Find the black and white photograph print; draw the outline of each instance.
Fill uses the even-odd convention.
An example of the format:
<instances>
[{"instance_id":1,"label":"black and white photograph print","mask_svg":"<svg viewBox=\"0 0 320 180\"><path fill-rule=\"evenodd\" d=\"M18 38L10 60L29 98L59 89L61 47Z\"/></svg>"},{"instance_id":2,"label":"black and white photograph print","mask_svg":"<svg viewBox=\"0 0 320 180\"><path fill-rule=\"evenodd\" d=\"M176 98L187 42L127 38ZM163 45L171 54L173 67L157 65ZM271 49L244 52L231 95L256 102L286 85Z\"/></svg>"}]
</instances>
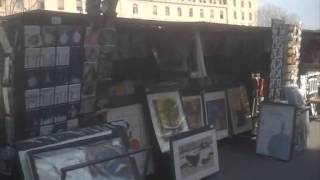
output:
<instances>
[{"instance_id":1,"label":"black and white photograph print","mask_svg":"<svg viewBox=\"0 0 320 180\"><path fill-rule=\"evenodd\" d=\"M257 147L256 151L258 155L259 154L273 157L277 159L284 160L290 160L292 155L294 139L295 120L296 110L295 106L290 105L286 104L274 103L262 103L261 105L259 127L258 132L257 143Z\"/></svg>"},{"instance_id":2,"label":"black and white photograph print","mask_svg":"<svg viewBox=\"0 0 320 180\"><path fill-rule=\"evenodd\" d=\"M198 180L206 177L215 173L219 171L219 166L218 153L217 146L216 133L214 129L204 128L198 131L190 132L183 134L179 137L179 136L171 138L171 154L173 161L172 160L176 180Z\"/></svg>"},{"instance_id":3,"label":"black and white photograph print","mask_svg":"<svg viewBox=\"0 0 320 180\"><path fill-rule=\"evenodd\" d=\"M83 41L84 31L84 29L80 26L72 26L70 32L70 45L73 46L81 46Z\"/></svg>"},{"instance_id":4,"label":"black and white photograph print","mask_svg":"<svg viewBox=\"0 0 320 180\"><path fill-rule=\"evenodd\" d=\"M226 95L225 91L221 91L217 92L209 92L204 94L205 107L206 117L207 124L211 125L215 125L214 126L217 132L217 140L219 140L225 138L229 136L228 127L228 109Z\"/></svg>"},{"instance_id":5,"label":"black and white photograph print","mask_svg":"<svg viewBox=\"0 0 320 180\"><path fill-rule=\"evenodd\" d=\"M42 43L40 30L40 26L34 25L25 25L24 27L24 31L25 47L40 47Z\"/></svg>"},{"instance_id":6,"label":"black and white photograph print","mask_svg":"<svg viewBox=\"0 0 320 180\"><path fill-rule=\"evenodd\" d=\"M41 56L40 48L26 48L25 51L24 68L38 68L40 66L40 62Z\"/></svg>"},{"instance_id":7,"label":"black and white photograph print","mask_svg":"<svg viewBox=\"0 0 320 180\"><path fill-rule=\"evenodd\" d=\"M25 89L32 89L39 88L41 84L41 71L39 70L25 70L27 71L23 71L25 72L25 77L24 75L25 81Z\"/></svg>"}]
</instances>

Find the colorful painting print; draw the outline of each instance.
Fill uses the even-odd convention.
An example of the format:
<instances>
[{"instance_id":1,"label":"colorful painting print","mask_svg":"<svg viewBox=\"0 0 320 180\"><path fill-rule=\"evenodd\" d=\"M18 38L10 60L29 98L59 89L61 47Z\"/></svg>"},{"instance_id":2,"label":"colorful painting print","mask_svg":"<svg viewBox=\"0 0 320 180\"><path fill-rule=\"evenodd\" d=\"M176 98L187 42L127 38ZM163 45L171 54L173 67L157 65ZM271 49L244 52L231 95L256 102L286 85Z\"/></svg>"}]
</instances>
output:
<instances>
[{"instance_id":1,"label":"colorful painting print","mask_svg":"<svg viewBox=\"0 0 320 180\"><path fill-rule=\"evenodd\" d=\"M96 141L80 145L76 145L71 147L59 148L50 150L50 149L31 152L30 156L33 161L36 174L36 180L61 180L61 169L65 167L102 159L120 155L126 152L126 148L119 137L118 138L110 139ZM85 179L96 180L107 179L130 180L137 180L136 170L129 157L125 157L92 165L74 170L68 171L67 170L65 180L72 180Z\"/></svg>"},{"instance_id":2,"label":"colorful painting print","mask_svg":"<svg viewBox=\"0 0 320 180\"><path fill-rule=\"evenodd\" d=\"M206 117L207 124L211 125L215 125L214 126L217 132L217 139L219 140L225 138L229 136L228 127L228 113L227 108L226 95L224 91L220 91L222 92L215 92L205 93L204 96L205 105Z\"/></svg>"},{"instance_id":3,"label":"colorful painting print","mask_svg":"<svg viewBox=\"0 0 320 180\"><path fill-rule=\"evenodd\" d=\"M189 129L196 129L204 126L203 110L202 105L202 100L201 96L187 96L189 97L184 97L182 98L183 106L186 117L188 123Z\"/></svg>"},{"instance_id":4,"label":"colorful painting print","mask_svg":"<svg viewBox=\"0 0 320 180\"><path fill-rule=\"evenodd\" d=\"M171 153L173 161L173 165L175 173L175 180L196 180L204 178L218 171L219 171L218 153L217 146L216 137L216 133L214 129L209 129L205 128L198 132L192 133L181 134L182 138L178 136L171 139Z\"/></svg>"},{"instance_id":5,"label":"colorful painting print","mask_svg":"<svg viewBox=\"0 0 320 180\"><path fill-rule=\"evenodd\" d=\"M186 120L184 114L180 97L179 92L165 92L167 93L149 94L148 97L148 104L150 111L154 128L160 148L162 152L169 152L169 138L173 135L178 134L185 131L188 131L188 125Z\"/></svg>"},{"instance_id":6,"label":"colorful painting print","mask_svg":"<svg viewBox=\"0 0 320 180\"><path fill-rule=\"evenodd\" d=\"M261 107L258 136L257 141L257 151L256 149L257 154L269 156L279 159L284 160L290 160L292 155L294 139L294 132L295 120L296 108L290 105L277 103L262 103Z\"/></svg>"},{"instance_id":7,"label":"colorful painting print","mask_svg":"<svg viewBox=\"0 0 320 180\"><path fill-rule=\"evenodd\" d=\"M253 126L250 110L250 108L247 96L246 89L243 87L238 87L236 88L228 89L228 97L230 112L231 116L232 128L234 134L237 134L245 132L252 130Z\"/></svg>"}]
</instances>

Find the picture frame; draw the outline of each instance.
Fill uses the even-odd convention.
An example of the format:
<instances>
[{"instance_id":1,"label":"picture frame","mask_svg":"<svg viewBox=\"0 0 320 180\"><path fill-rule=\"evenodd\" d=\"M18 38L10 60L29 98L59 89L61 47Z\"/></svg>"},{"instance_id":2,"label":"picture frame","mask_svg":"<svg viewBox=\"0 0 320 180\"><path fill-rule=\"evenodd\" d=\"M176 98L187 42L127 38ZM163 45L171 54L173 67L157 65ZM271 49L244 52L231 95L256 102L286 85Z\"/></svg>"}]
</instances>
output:
<instances>
[{"instance_id":1,"label":"picture frame","mask_svg":"<svg viewBox=\"0 0 320 180\"><path fill-rule=\"evenodd\" d=\"M186 119L184 115L181 99L180 95L178 91L173 91L171 92L162 92L150 94L147 95L147 100L153 126L154 130L160 149L162 153L169 152L170 148L169 147L169 138L172 136L189 130L188 125Z\"/></svg>"},{"instance_id":2,"label":"picture frame","mask_svg":"<svg viewBox=\"0 0 320 180\"><path fill-rule=\"evenodd\" d=\"M270 102L263 102L261 105L259 126L257 138L257 142L256 153L261 155L270 156L280 160L288 161L291 160L293 154L295 130L296 114L297 111L295 106L287 104Z\"/></svg>"},{"instance_id":3,"label":"picture frame","mask_svg":"<svg viewBox=\"0 0 320 180\"><path fill-rule=\"evenodd\" d=\"M170 139L171 164L174 172L174 180L198 180L204 178L213 174L219 171L219 159L217 146L216 131L214 128L208 127L195 130L175 136Z\"/></svg>"},{"instance_id":4,"label":"picture frame","mask_svg":"<svg viewBox=\"0 0 320 180\"><path fill-rule=\"evenodd\" d=\"M191 130L193 129L197 129L205 126L204 116L203 111L203 106L202 97L201 95L197 95L195 96L186 96L182 97L182 102L184 110L189 129Z\"/></svg>"},{"instance_id":5,"label":"picture frame","mask_svg":"<svg viewBox=\"0 0 320 180\"><path fill-rule=\"evenodd\" d=\"M228 109L228 105L227 101L226 92L224 91L219 91L215 92L207 92L203 94L205 107L206 121L207 125L214 125L215 128L217 132L217 140L220 140L225 138L229 136Z\"/></svg>"},{"instance_id":6,"label":"picture frame","mask_svg":"<svg viewBox=\"0 0 320 180\"><path fill-rule=\"evenodd\" d=\"M250 107L246 90L247 89L243 86L239 86L241 87L236 87L228 89L227 92L228 102L230 113L232 129L234 135L236 135L242 133L251 131L253 128L253 122L252 120Z\"/></svg>"}]
</instances>

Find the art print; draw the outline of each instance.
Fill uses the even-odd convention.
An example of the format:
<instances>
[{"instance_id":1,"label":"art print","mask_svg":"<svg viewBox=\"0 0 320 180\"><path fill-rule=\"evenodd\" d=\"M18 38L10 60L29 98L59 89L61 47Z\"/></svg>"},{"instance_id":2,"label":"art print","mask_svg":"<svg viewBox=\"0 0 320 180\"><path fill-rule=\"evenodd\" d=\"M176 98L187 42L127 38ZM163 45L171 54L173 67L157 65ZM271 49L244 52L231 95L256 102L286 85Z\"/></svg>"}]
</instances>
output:
<instances>
[{"instance_id":1,"label":"art print","mask_svg":"<svg viewBox=\"0 0 320 180\"><path fill-rule=\"evenodd\" d=\"M243 87L238 87L236 88L228 89L228 97L230 113L231 117L232 129L234 134L237 134L249 131L251 131L253 127L250 108L246 91L247 90Z\"/></svg>"},{"instance_id":2,"label":"art print","mask_svg":"<svg viewBox=\"0 0 320 180\"><path fill-rule=\"evenodd\" d=\"M169 152L169 138L172 136L189 130L187 122L184 114L179 92L167 92L147 95L148 100L148 104L155 132L160 148L162 152Z\"/></svg>"},{"instance_id":3,"label":"art print","mask_svg":"<svg viewBox=\"0 0 320 180\"><path fill-rule=\"evenodd\" d=\"M40 89L40 102L39 106L42 107L54 105L55 95L54 90L56 89L53 87L49 87L51 88L44 88Z\"/></svg>"},{"instance_id":4,"label":"art print","mask_svg":"<svg viewBox=\"0 0 320 180\"><path fill-rule=\"evenodd\" d=\"M56 50L57 51L56 54L56 66L64 66L69 65L70 61L70 47L57 47Z\"/></svg>"},{"instance_id":5,"label":"art print","mask_svg":"<svg viewBox=\"0 0 320 180\"><path fill-rule=\"evenodd\" d=\"M23 27L25 28L24 29L25 47L40 47L42 43L41 38L40 30L40 26L34 25L27 25Z\"/></svg>"},{"instance_id":6,"label":"art print","mask_svg":"<svg viewBox=\"0 0 320 180\"><path fill-rule=\"evenodd\" d=\"M217 132L217 139L219 140L225 138L229 136L228 127L228 108L227 104L226 95L224 91L219 91L221 92L215 92L205 93L204 96L206 114L206 118L207 124L211 125L215 125L214 126Z\"/></svg>"},{"instance_id":7,"label":"art print","mask_svg":"<svg viewBox=\"0 0 320 180\"><path fill-rule=\"evenodd\" d=\"M80 101L81 97L81 84L72 84L74 85L69 85L69 91L68 98L68 102L75 102Z\"/></svg>"},{"instance_id":8,"label":"art print","mask_svg":"<svg viewBox=\"0 0 320 180\"><path fill-rule=\"evenodd\" d=\"M72 46L81 46L83 41L83 28L80 26L73 26L70 31L70 41L72 42L70 42Z\"/></svg>"},{"instance_id":9,"label":"art print","mask_svg":"<svg viewBox=\"0 0 320 180\"><path fill-rule=\"evenodd\" d=\"M38 89L33 89L31 90L26 90L25 93L25 106L26 110L30 110L36 108L38 108L40 105L40 90Z\"/></svg>"},{"instance_id":10,"label":"art print","mask_svg":"<svg viewBox=\"0 0 320 180\"><path fill-rule=\"evenodd\" d=\"M69 81L70 68L71 68L73 67L68 68L70 67L59 67L61 68L56 68L55 71L55 81L54 81L56 85L66 85L70 82Z\"/></svg>"},{"instance_id":11,"label":"art print","mask_svg":"<svg viewBox=\"0 0 320 180\"><path fill-rule=\"evenodd\" d=\"M56 48L54 47L48 47L44 48L41 48L41 56L40 67L54 67L56 63Z\"/></svg>"},{"instance_id":12,"label":"art print","mask_svg":"<svg viewBox=\"0 0 320 180\"><path fill-rule=\"evenodd\" d=\"M42 42L43 46L55 46L56 44L57 31L56 26L42 26L41 28L41 32Z\"/></svg>"},{"instance_id":13,"label":"art print","mask_svg":"<svg viewBox=\"0 0 320 180\"><path fill-rule=\"evenodd\" d=\"M40 110L39 114L40 120L40 126L51 125L54 123L54 115L51 108L46 109Z\"/></svg>"},{"instance_id":14,"label":"art print","mask_svg":"<svg viewBox=\"0 0 320 180\"><path fill-rule=\"evenodd\" d=\"M25 72L25 89L33 89L38 88L40 87L41 79L41 75L39 70L28 70L26 71Z\"/></svg>"},{"instance_id":15,"label":"art print","mask_svg":"<svg viewBox=\"0 0 320 180\"><path fill-rule=\"evenodd\" d=\"M54 86L56 82L55 77L56 73L55 69L46 69L44 70L39 70L40 82L40 86L43 87L49 87Z\"/></svg>"},{"instance_id":16,"label":"art print","mask_svg":"<svg viewBox=\"0 0 320 180\"><path fill-rule=\"evenodd\" d=\"M296 108L290 105L277 103L262 103L261 106L260 118L259 125L257 143L257 148L256 152L259 154L270 156L283 160L290 160L292 155L294 139L294 132L295 122Z\"/></svg>"},{"instance_id":17,"label":"art print","mask_svg":"<svg viewBox=\"0 0 320 180\"><path fill-rule=\"evenodd\" d=\"M60 104L67 103L68 101L68 85L65 85L61 86L56 86L55 89L55 104Z\"/></svg>"},{"instance_id":18,"label":"art print","mask_svg":"<svg viewBox=\"0 0 320 180\"><path fill-rule=\"evenodd\" d=\"M203 127L205 123L204 124L203 109L202 100L201 96L188 96L182 98L182 101L185 114L188 124L190 130L199 128Z\"/></svg>"},{"instance_id":19,"label":"art print","mask_svg":"<svg viewBox=\"0 0 320 180\"><path fill-rule=\"evenodd\" d=\"M219 171L219 166L217 145L216 134L214 129L203 129L200 131L196 131L192 133L188 133L184 134L180 137L179 136L172 138L171 143L171 150L172 162L174 170L175 180L198 180L206 177L215 173Z\"/></svg>"},{"instance_id":20,"label":"art print","mask_svg":"<svg viewBox=\"0 0 320 180\"><path fill-rule=\"evenodd\" d=\"M58 37L57 42L59 46L67 46L71 44L72 39L71 35L72 27L70 26L59 26L57 30L57 35Z\"/></svg>"},{"instance_id":21,"label":"art print","mask_svg":"<svg viewBox=\"0 0 320 180\"><path fill-rule=\"evenodd\" d=\"M41 58L40 48L26 48L25 51L24 68L38 68L40 64L40 56Z\"/></svg>"}]
</instances>

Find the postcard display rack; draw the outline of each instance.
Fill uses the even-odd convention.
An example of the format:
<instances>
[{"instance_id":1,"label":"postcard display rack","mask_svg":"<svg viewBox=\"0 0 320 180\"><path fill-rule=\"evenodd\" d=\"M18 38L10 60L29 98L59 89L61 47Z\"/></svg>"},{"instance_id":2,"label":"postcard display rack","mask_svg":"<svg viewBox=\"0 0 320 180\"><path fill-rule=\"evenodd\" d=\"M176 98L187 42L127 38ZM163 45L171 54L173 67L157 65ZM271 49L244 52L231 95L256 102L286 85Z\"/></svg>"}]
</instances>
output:
<instances>
[{"instance_id":1,"label":"postcard display rack","mask_svg":"<svg viewBox=\"0 0 320 180\"><path fill-rule=\"evenodd\" d=\"M98 56L92 56L86 51L90 46L89 50L94 49L92 44L85 46L85 42L90 42L91 34L83 20L79 19L62 16L53 16L47 15L36 24L31 24L28 14L26 20L18 27L16 33L19 38L15 45L15 58L13 62L13 76L14 82L11 92L13 96L11 104L13 104L11 111L15 121L16 140L30 138L59 132L77 128L82 125L82 118L95 113L95 101L98 60Z\"/></svg>"}]
</instances>

